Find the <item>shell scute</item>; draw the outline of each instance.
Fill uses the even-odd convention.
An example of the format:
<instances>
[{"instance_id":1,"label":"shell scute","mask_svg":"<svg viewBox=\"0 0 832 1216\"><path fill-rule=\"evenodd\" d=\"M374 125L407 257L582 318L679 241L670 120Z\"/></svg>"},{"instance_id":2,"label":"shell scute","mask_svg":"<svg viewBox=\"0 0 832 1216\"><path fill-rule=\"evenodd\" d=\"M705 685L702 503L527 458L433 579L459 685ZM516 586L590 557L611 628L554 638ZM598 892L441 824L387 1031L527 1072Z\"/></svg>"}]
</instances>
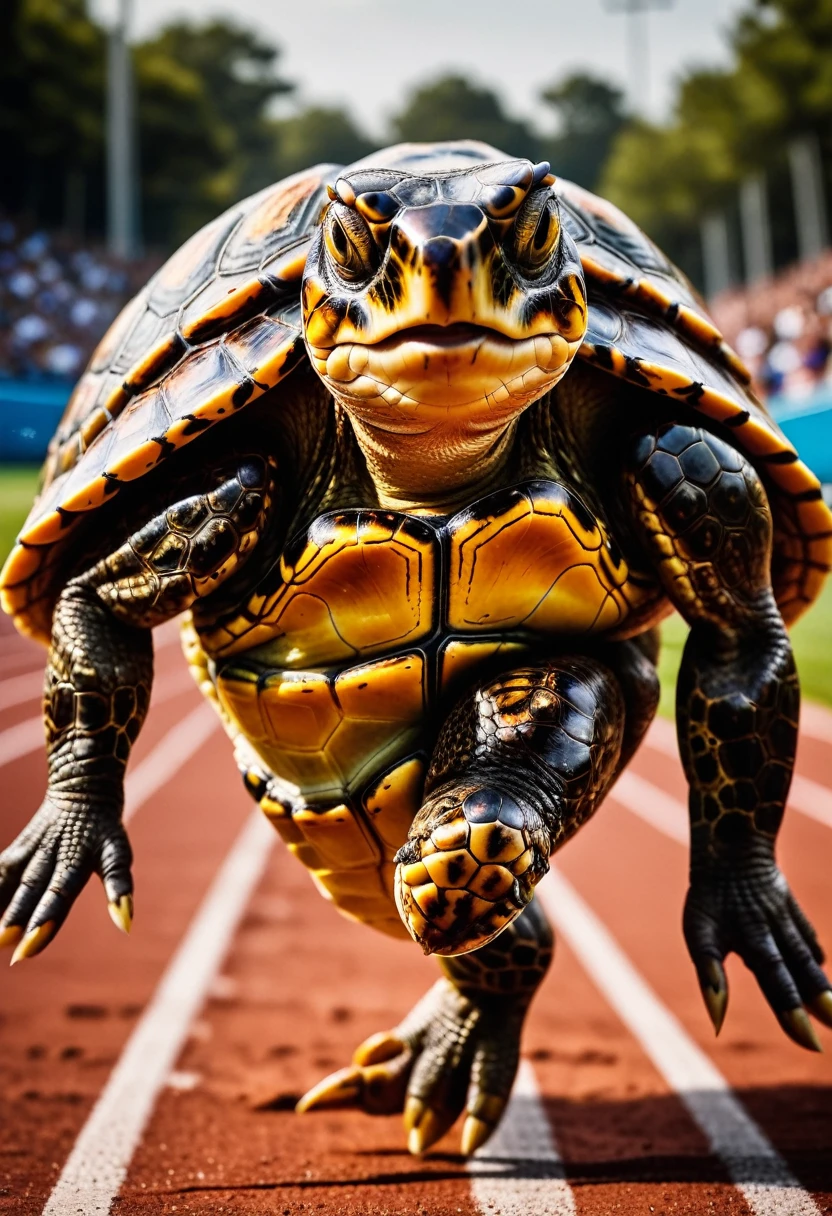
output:
<instances>
[{"instance_id":1,"label":"shell scute","mask_svg":"<svg viewBox=\"0 0 832 1216\"><path fill-rule=\"evenodd\" d=\"M225 341L228 351L239 364L258 384L274 383L279 375L280 366L288 351L300 338L299 330L289 327L272 317L266 317L244 325Z\"/></svg>"},{"instance_id":2,"label":"shell scute","mask_svg":"<svg viewBox=\"0 0 832 1216\"><path fill-rule=\"evenodd\" d=\"M276 250L283 250L294 234L304 232L317 218L317 214L326 198L324 181L339 170L340 165L324 164L299 173L261 191L250 200L244 218L223 253L219 266L220 274L235 273L255 270L274 256Z\"/></svg>"},{"instance_id":3,"label":"shell scute","mask_svg":"<svg viewBox=\"0 0 832 1216\"><path fill-rule=\"evenodd\" d=\"M228 238L242 217L242 211L239 207L225 213L199 231L182 246L157 273L148 285L147 307L162 318L172 315L202 287L214 274L220 253Z\"/></svg>"},{"instance_id":4,"label":"shell scute","mask_svg":"<svg viewBox=\"0 0 832 1216\"><path fill-rule=\"evenodd\" d=\"M113 362L123 341L132 330L135 324L145 311L147 306L148 289L144 288L123 308L98 344L90 360L89 371L95 373L105 371Z\"/></svg>"},{"instance_id":5,"label":"shell scute","mask_svg":"<svg viewBox=\"0 0 832 1216\"><path fill-rule=\"evenodd\" d=\"M5 609L16 614L18 627L44 640L48 637L50 608L46 571L54 565L54 555L44 553L38 567L38 589L6 594L31 576L32 558L26 546L62 543L79 516L111 498L125 482L135 480L208 427L239 410L292 371L303 356L298 293L311 229L325 197L325 181L338 167L324 165L283 181L226 212L192 237L122 311L94 353L89 369L80 379L51 442L43 470L43 490L0 577L0 596ZM266 262L268 273L255 273Z\"/></svg>"},{"instance_id":6,"label":"shell scute","mask_svg":"<svg viewBox=\"0 0 832 1216\"><path fill-rule=\"evenodd\" d=\"M276 289L268 279L262 280L254 275L220 277L209 282L183 311L180 321L181 334L188 342L198 343L217 337L226 331L231 323L236 325L269 307L276 297Z\"/></svg>"}]
</instances>

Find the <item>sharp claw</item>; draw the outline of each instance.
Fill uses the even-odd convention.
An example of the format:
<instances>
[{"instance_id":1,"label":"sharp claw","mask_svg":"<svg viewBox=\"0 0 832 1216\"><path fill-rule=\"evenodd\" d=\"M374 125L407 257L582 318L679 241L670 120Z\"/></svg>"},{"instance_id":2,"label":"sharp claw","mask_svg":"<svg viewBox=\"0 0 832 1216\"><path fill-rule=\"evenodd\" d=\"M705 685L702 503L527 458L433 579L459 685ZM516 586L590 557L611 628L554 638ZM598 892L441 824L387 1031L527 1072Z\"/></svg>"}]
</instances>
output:
<instances>
[{"instance_id":1,"label":"sharp claw","mask_svg":"<svg viewBox=\"0 0 832 1216\"><path fill-rule=\"evenodd\" d=\"M314 1109L338 1109L357 1104L361 1096L363 1085L361 1068L353 1066L339 1070L325 1078L301 1097L295 1108L296 1113L301 1114Z\"/></svg>"},{"instance_id":2,"label":"sharp claw","mask_svg":"<svg viewBox=\"0 0 832 1216\"><path fill-rule=\"evenodd\" d=\"M807 1003L808 1007L815 1017L826 1026L832 1028L832 990L826 990L812 1000Z\"/></svg>"},{"instance_id":3,"label":"sharp claw","mask_svg":"<svg viewBox=\"0 0 832 1216\"><path fill-rule=\"evenodd\" d=\"M357 1047L353 1055L354 1064L365 1067L389 1061L407 1050L407 1045L397 1036L391 1032L381 1032L371 1036Z\"/></svg>"},{"instance_id":4,"label":"sharp claw","mask_svg":"<svg viewBox=\"0 0 832 1216\"><path fill-rule=\"evenodd\" d=\"M55 932L55 922L50 920L45 922L28 933L20 940L13 953L10 964L12 966L39 953L48 944Z\"/></svg>"},{"instance_id":5,"label":"sharp claw","mask_svg":"<svg viewBox=\"0 0 832 1216\"><path fill-rule=\"evenodd\" d=\"M23 926L14 925L10 925L0 929L0 949L17 945L23 933Z\"/></svg>"},{"instance_id":6,"label":"sharp claw","mask_svg":"<svg viewBox=\"0 0 832 1216\"><path fill-rule=\"evenodd\" d=\"M814 1029L805 1010L801 1005L793 1009L779 1013L777 1016L784 1031L794 1042L808 1050L822 1053L822 1047Z\"/></svg>"},{"instance_id":7,"label":"sharp claw","mask_svg":"<svg viewBox=\"0 0 832 1216\"><path fill-rule=\"evenodd\" d=\"M463 1156L470 1156L489 1139L494 1129L493 1125L471 1114L468 1114L463 1125L461 1140L461 1152Z\"/></svg>"},{"instance_id":8,"label":"sharp claw","mask_svg":"<svg viewBox=\"0 0 832 1216\"><path fill-rule=\"evenodd\" d=\"M728 992L725 974L721 965L714 959L709 959L699 971L700 988L717 1037L722 1027L727 1009L728 999Z\"/></svg>"},{"instance_id":9,"label":"sharp claw","mask_svg":"<svg viewBox=\"0 0 832 1216\"><path fill-rule=\"evenodd\" d=\"M115 925L126 934L130 933L133 916L133 897L129 894L121 896L117 901L108 902L108 908L109 914Z\"/></svg>"},{"instance_id":10,"label":"sharp claw","mask_svg":"<svg viewBox=\"0 0 832 1216\"><path fill-rule=\"evenodd\" d=\"M422 1155L443 1136L449 1125L446 1117L442 1117L430 1108L426 1108L417 1126L411 1128L408 1135L407 1146L410 1153L416 1156Z\"/></svg>"},{"instance_id":11,"label":"sharp claw","mask_svg":"<svg viewBox=\"0 0 832 1216\"><path fill-rule=\"evenodd\" d=\"M405 1131L409 1133L416 1127L421 1120L427 1108L425 1104L420 1099L413 1097L408 1097L405 1106L403 1116L403 1120Z\"/></svg>"}]
</instances>

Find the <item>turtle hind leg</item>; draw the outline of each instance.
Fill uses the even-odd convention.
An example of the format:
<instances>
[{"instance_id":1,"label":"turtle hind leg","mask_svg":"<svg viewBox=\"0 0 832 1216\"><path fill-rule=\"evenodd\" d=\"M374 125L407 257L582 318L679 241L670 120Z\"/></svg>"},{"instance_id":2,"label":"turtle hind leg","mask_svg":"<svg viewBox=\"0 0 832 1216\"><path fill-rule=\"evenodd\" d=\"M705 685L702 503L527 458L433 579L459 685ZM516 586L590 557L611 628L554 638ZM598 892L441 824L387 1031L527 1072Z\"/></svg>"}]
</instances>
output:
<instances>
[{"instance_id":1,"label":"turtle hind leg","mask_svg":"<svg viewBox=\"0 0 832 1216\"><path fill-rule=\"evenodd\" d=\"M353 1108L377 1115L403 1111L409 1151L423 1154L447 1132L463 1111L462 1152L468 1156L489 1138L503 1114L517 1070L522 1028L529 1005L552 960L553 934L539 906L534 901L495 941L465 956L439 959L444 975L393 1031L372 1036L357 1048L352 1065L324 1079L300 1100L297 1110Z\"/></svg>"}]
</instances>

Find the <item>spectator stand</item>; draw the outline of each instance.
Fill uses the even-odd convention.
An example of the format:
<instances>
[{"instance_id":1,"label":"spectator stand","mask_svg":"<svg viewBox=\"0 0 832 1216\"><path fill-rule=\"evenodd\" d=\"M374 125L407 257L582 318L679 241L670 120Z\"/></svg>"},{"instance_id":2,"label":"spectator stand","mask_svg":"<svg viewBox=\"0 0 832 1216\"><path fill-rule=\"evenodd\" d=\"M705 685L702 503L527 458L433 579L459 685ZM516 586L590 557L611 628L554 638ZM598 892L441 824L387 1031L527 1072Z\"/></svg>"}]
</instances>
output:
<instances>
[{"instance_id":1,"label":"spectator stand","mask_svg":"<svg viewBox=\"0 0 832 1216\"><path fill-rule=\"evenodd\" d=\"M125 303L157 267L156 260L124 264L102 250L85 248L67 236L23 230L16 222L0 214L0 463L40 461L72 388L99 339Z\"/></svg>"}]
</instances>

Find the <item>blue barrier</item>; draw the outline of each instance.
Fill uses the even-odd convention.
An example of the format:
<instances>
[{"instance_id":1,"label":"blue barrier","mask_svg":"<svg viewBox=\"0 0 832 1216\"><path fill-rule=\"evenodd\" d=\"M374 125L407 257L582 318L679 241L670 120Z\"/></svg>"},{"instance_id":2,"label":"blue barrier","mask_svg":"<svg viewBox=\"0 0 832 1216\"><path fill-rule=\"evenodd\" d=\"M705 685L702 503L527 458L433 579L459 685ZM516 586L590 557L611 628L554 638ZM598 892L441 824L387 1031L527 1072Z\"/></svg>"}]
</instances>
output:
<instances>
[{"instance_id":1,"label":"blue barrier","mask_svg":"<svg viewBox=\"0 0 832 1216\"><path fill-rule=\"evenodd\" d=\"M37 463L42 460L49 440L56 427L73 387L72 382L5 380L0 377L0 463L21 462ZM786 435L823 483L832 485L832 387L798 404L778 397L770 399L769 408Z\"/></svg>"},{"instance_id":2,"label":"blue barrier","mask_svg":"<svg viewBox=\"0 0 832 1216\"><path fill-rule=\"evenodd\" d=\"M825 485L832 484L832 388L821 390L808 399L799 403L775 397L768 402L769 409L786 436L795 447L804 461Z\"/></svg>"},{"instance_id":3,"label":"blue barrier","mask_svg":"<svg viewBox=\"0 0 832 1216\"><path fill-rule=\"evenodd\" d=\"M43 458L48 443L56 427L71 393L73 383L64 381L10 380L0 379L0 463L22 462L39 463Z\"/></svg>"}]
</instances>

